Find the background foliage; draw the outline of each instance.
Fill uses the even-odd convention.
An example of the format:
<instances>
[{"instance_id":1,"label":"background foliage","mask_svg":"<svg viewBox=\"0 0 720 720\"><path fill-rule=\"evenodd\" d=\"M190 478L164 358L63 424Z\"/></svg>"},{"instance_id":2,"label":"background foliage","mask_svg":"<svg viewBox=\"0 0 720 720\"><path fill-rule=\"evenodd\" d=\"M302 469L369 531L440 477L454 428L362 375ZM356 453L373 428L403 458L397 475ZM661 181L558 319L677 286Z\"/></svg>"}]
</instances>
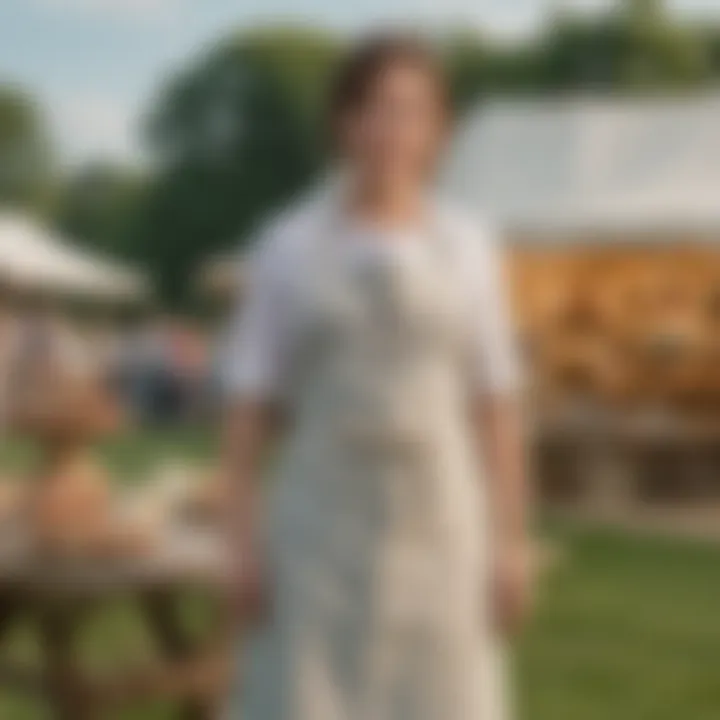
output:
<instances>
[{"instance_id":1,"label":"background foliage","mask_svg":"<svg viewBox=\"0 0 720 720\"><path fill-rule=\"evenodd\" d=\"M260 219L320 173L328 155L323 136L323 95L329 79L344 50L345 40L323 31L304 28L263 28L232 34L182 68L161 88L148 111L144 132L149 163L143 171L95 161L59 179L37 104L16 88L0 88L0 201L49 210L55 223L79 241L137 262L148 268L164 300L172 306L186 306L193 301L191 276L205 257L247 243ZM511 43L474 31L457 30L437 38L452 82L453 97L460 113L486 98L509 94L630 93L685 92L714 86L720 78L720 25L683 23L667 11L661 0L627 0L612 11L590 16L558 11L536 35Z\"/></svg>"}]
</instances>

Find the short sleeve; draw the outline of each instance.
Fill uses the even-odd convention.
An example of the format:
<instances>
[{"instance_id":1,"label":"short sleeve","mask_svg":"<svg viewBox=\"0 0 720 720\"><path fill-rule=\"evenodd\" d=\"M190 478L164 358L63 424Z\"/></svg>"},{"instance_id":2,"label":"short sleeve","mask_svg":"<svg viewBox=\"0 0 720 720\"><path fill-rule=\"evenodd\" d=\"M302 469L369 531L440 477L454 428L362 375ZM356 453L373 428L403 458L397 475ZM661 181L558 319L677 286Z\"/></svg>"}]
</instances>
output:
<instances>
[{"instance_id":1,"label":"short sleeve","mask_svg":"<svg viewBox=\"0 0 720 720\"><path fill-rule=\"evenodd\" d=\"M266 231L259 238L242 267L241 291L238 295L227 329L224 345L221 369L224 391L232 398L245 398L274 401L281 395L285 376L288 335L284 274L285 263L272 232Z\"/></svg>"},{"instance_id":2,"label":"short sleeve","mask_svg":"<svg viewBox=\"0 0 720 720\"><path fill-rule=\"evenodd\" d=\"M485 394L496 395L511 395L520 391L522 383L522 375L515 330L510 310L503 254L500 249L497 234L493 227L481 227L471 230L472 258L469 271L473 274L471 295L474 306L472 311L474 319L473 359L475 387Z\"/></svg>"}]
</instances>

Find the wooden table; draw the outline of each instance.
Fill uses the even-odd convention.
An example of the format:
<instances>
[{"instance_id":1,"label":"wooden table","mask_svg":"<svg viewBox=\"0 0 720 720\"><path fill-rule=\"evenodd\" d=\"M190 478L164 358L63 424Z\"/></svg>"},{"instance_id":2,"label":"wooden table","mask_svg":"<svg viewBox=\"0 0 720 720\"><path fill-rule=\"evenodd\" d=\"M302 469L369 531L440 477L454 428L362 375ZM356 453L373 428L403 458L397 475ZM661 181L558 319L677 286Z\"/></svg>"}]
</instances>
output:
<instances>
[{"instance_id":1,"label":"wooden table","mask_svg":"<svg viewBox=\"0 0 720 720\"><path fill-rule=\"evenodd\" d=\"M179 615L178 600L183 591L198 586L219 591L224 572L219 540L208 532L177 528L151 553L132 559L58 561L33 557L20 537L0 539L0 642L19 617L28 618L37 628L43 648L43 666L39 669L0 663L0 685L46 697L58 720L95 720L103 717L106 712L136 700L162 697L175 699L180 705L179 720L215 720L218 699L227 680L229 639L227 616L222 610L222 593L217 592L218 606L212 631L199 642L193 641L185 631ZM162 653L162 661L154 667L128 671L111 677L97 675L79 670L75 642L80 631L103 602L116 598L119 594L128 595L137 603Z\"/></svg>"},{"instance_id":2,"label":"wooden table","mask_svg":"<svg viewBox=\"0 0 720 720\"><path fill-rule=\"evenodd\" d=\"M543 418L538 424L535 436L540 481L551 503L555 499L570 499L587 510L610 516L632 513L640 503L716 500L720 497L720 423L693 421L683 418L625 414L566 419Z\"/></svg>"}]
</instances>

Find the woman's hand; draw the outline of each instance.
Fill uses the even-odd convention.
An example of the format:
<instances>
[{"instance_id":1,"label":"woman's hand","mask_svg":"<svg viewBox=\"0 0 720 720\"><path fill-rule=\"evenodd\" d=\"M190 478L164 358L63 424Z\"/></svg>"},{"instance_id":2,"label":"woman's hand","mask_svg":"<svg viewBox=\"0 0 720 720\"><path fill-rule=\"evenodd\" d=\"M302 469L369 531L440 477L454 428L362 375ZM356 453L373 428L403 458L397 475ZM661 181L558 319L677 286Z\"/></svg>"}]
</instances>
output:
<instances>
[{"instance_id":1,"label":"woman's hand","mask_svg":"<svg viewBox=\"0 0 720 720\"><path fill-rule=\"evenodd\" d=\"M495 563L492 590L493 613L498 630L504 637L511 637L521 629L530 609L531 603L533 564L529 543L524 541L512 544L500 550Z\"/></svg>"}]
</instances>

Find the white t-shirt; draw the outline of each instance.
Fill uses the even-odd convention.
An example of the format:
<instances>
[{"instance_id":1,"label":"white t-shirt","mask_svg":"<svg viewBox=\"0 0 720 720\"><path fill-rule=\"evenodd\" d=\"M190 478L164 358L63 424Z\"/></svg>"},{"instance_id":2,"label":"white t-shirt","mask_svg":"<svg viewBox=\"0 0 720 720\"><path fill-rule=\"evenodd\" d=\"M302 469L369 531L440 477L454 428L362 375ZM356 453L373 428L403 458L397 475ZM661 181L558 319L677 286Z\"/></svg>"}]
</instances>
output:
<instances>
[{"instance_id":1,"label":"white t-shirt","mask_svg":"<svg viewBox=\"0 0 720 720\"><path fill-rule=\"evenodd\" d=\"M269 225L261 234L251 254L249 262L249 284L232 317L224 351L223 373L228 391L233 395L250 396L256 399L273 399L282 392L293 348L294 316L297 305L292 296L292 278L303 272L304 263L313 255L309 250L327 228L327 203L316 198L290 210ZM472 221L457 209L437 205L434 211L444 237L449 238L458 261L455 265L474 325L474 352L475 384L478 392L494 395L512 394L517 391L520 383L519 365L506 301L501 260L494 233L488 226ZM413 262L413 256L422 246L417 235L422 231L411 229L397 233L403 237L389 237L387 231L355 227L348 223L339 231L335 229L336 241L344 247L350 263L383 262Z\"/></svg>"}]
</instances>

